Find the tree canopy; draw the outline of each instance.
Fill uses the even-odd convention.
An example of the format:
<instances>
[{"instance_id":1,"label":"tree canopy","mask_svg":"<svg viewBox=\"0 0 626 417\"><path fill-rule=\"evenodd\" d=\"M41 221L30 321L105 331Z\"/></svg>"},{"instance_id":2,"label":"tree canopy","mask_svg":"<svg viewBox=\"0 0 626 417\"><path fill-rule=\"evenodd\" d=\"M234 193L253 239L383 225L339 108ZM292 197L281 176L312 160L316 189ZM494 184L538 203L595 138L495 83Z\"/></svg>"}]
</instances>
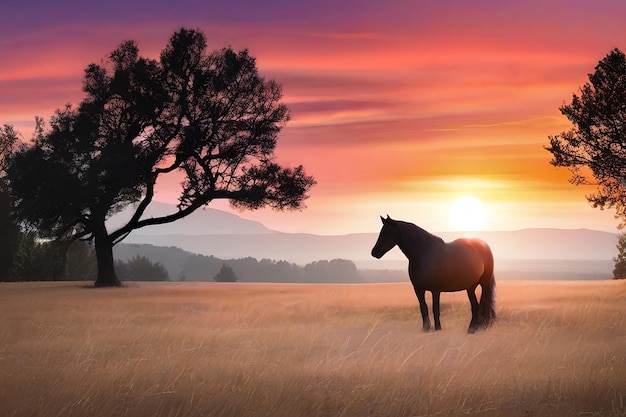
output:
<instances>
[{"instance_id":1,"label":"tree canopy","mask_svg":"<svg viewBox=\"0 0 626 417\"><path fill-rule=\"evenodd\" d=\"M184 217L215 199L228 199L233 206L244 209L255 209L268 206L278 210L301 209L310 189L316 183L301 167L287 168L275 163L274 153L279 133L289 119L289 110L281 103L282 89L278 83L260 76L254 58L245 50L237 52L229 48L208 52L204 33L184 28L173 34L157 60L140 56L138 46L132 41L123 42L102 64L91 64L86 68L83 85L85 97L78 106L67 106L53 114L48 127L38 118L33 142L10 154L6 171L18 218L35 226L43 235L63 239L94 239L98 268L97 286L121 285L114 270L112 246L137 228L174 221ZM180 183L177 211L163 217L141 218L153 198L158 180L169 174L179 175ZM106 218L130 205L134 205L135 212L126 224L114 231L106 231ZM10 143L15 132L8 127L0 133L0 143Z\"/></svg>"},{"instance_id":2,"label":"tree canopy","mask_svg":"<svg viewBox=\"0 0 626 417\"><path fill-rule=\"evenodd\" d=\"M572 173L571 182L576 185L589 184L598 186L596 192L586 197L594 207L605 208L615 208L617 218L621 219L620 229L624 226L626 219L626 58L623 52L614 48L595 68L595 72L588 76L589 82L583 85L577 94L573 94L571 103L562 105L559 110L575 125L572 129L550 137L550 145L546 148L553 156L551 163L558 167L567 167Z\"/></svg>"}]
</instances>

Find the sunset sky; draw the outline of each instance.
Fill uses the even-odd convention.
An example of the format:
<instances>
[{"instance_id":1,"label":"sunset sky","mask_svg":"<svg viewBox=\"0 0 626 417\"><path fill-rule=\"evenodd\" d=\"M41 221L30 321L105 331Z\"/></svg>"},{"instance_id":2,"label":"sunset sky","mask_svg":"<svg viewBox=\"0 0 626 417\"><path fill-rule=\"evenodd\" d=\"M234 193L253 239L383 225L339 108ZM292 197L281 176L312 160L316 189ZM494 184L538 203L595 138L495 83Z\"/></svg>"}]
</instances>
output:
<instances>
[{"instance_id":1,"label":"sunset sky","mask_svg":"<svg viewBox=\"0 0 626 417\"><path fill-rule=\"evenodd\" d=\"M285 165L301 165L318 180L303 212L277 213L267 210L237 213L279 231L330 234L378 231L380 214L414 222L431 231L449 231L453 226L447 217L453 200L467 194L482 200L486 210L484 230L512 230L530 227L590 228L616 232L614 215L590 207L584 196L594 190L568 184L569 172L549 165L548 137L571 127L558 110L585 82L599 60L616 47L626 51L626 2L621 0L575 1L334 1L300 2L291 0L247 1L120 1L95 2L22 0L3 4L0 16L0 124L12 123L29 139L36 115L48 119L55 109L81 100L82 71L90 62L98 62L127 38L137 41L142 54L156 58L172 33L183 25L204 31L211 49L227 46L250 49L262 74L283 84L284 100L293 115L278 141L277 160ZM161 184L156 199L172 203L176 181ZM214 203L210 207L228 209L228 203Z\"/></svg>"}]
</instances>

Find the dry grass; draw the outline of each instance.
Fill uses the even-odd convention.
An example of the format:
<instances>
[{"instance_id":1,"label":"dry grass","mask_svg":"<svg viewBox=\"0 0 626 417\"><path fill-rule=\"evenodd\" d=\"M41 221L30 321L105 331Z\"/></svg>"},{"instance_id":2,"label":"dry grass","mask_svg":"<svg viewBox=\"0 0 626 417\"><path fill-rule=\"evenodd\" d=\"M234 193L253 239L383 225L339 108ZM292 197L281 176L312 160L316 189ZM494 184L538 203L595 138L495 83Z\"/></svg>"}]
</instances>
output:
<instances>
[{"instance_id":1,"label":"dry grass","mask_svg":"<svg viewBox=\"0 0 626 417\"><path fill-rule=\"evenodd\" d=\"M0 284L0 416L363 416L621 416L626 415L626 282L500 282L498 290L498 325L473 335L465 334L469 319L469 304L464 293L442 295L442 332L422 333L417 303L408 284L325 285L229 284L133 284L121 289L85 289L74 283L42 283Z\"/></svg>"}]
</instances>

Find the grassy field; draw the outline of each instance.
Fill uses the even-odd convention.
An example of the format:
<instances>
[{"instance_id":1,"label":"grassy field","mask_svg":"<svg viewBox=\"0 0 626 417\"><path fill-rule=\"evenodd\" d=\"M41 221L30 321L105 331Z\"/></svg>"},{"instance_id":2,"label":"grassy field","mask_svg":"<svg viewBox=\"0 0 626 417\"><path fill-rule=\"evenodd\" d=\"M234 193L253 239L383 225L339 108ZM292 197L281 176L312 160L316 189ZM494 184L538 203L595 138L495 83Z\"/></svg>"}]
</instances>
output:
<instances>
[{"instance_id":1,"label":"grassy field","mask_svg":"<svg viewBox=\"0 0 626 417\"><path fill-rule=\"evenodd\" d=\"M0 283L0 416L292 416L626 416L626 281L576 282L536 282L512 281L498 283L498 323L490 329L469 336L466 332L470 317L466 293L442 294L442 332L423 333L416 300L408 283L348 285L217 284L131 283L127 288L89 289L75 283Z\"/></svg>"}]
</instances>

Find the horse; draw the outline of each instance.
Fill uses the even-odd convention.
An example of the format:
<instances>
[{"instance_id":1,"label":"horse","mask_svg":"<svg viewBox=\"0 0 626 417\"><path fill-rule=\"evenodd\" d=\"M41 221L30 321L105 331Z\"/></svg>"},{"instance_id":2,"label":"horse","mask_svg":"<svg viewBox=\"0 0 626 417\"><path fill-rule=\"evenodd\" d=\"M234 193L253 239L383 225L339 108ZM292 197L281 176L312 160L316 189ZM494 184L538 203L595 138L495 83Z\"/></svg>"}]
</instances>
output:
<instances>
[{"instance_id":1,"label":"horse","mask_svg":"<svg viewBox=\"0 0 626 417\"><path fill-rule=\"evenodd\" d=\"M496 284L494 274L494 259L490 248L486 242L476 238L462 238L446 243L442 239L411 223L391 219L387 214L387 218L380 217L383 224L376 243L371 252L372 256L379 259L396 245L409 260L408 273L418 300L423 321L423 330L428 332L431 328L425 294L426 290L432 293L433 315L436 330L441 330L440 317L440 292L453 292L466 290L471 306L472 318L467 332L472 333L481 328L488 328L496 320L495 301ZM482 293L479 303L475 291L478 285L481 285Z\"/></svg>"}]
</instances>

